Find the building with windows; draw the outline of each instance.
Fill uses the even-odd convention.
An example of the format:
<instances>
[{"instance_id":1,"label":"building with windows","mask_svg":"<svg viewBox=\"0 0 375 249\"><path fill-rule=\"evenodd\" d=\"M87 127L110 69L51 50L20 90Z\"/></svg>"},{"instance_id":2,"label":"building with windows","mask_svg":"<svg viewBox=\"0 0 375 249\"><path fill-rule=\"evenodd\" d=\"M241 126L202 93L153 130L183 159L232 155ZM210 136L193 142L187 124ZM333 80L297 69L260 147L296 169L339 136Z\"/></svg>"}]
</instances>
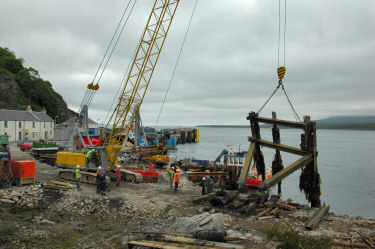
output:
<instances>
[{"instance_id":1,"label":"building with windows","mask_svg":"<svg viewBox=\"0 0 375 249\"><path fill-rule=\"evenodd\" d=\"M9 142L24 141L36 141L42 139L48 140L53 139L54 135L54 120L46 114L46 111L38 112L33 111L29 106L26 111L12 110L0 109L0 134L5 134L9 136Z\"/></svg>"}]
</instances>

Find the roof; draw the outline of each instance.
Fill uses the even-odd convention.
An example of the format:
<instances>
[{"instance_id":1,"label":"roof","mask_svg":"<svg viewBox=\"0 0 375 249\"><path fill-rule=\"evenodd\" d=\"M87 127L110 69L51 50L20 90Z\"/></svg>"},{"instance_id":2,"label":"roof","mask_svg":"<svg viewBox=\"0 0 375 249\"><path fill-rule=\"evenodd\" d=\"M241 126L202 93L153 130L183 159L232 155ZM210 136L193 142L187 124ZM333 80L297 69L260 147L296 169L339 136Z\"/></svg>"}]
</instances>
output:
<instances>
[{"instance_id":1,"label":"roof","mask_svg":"<svg viewBox=\"0 0 375 249\"><path fill-rule=\"evenodd\" d=\"M53 122L54 120L46 114L42 112L32 112L26 111L12 110L0 109L0 121L30 121L49 122Z\"/></svg>"},{"instance_id":2,"label":"roof","mask_svg":"<svg viewBox=\"0 0 375 249\"><path fill-rule=\"evenodd\" d=\"M77 117L73 117L69 119L64 122L63 123L63 124L67 124L67 125L71 124L75 124ZM88 118L88 124L98 124L92 120L93 119Z\"/></svg>"}]
</instances>

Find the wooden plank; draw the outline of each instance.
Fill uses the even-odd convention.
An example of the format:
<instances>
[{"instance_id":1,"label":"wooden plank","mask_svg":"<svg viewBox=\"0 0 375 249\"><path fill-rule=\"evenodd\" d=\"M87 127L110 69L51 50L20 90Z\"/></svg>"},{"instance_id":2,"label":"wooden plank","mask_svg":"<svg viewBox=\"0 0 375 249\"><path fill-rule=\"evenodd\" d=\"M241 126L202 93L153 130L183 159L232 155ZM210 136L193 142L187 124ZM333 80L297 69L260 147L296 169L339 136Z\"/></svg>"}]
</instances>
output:
<instances>
[{"instance_id":1,"label":"wooden plank","mask_svg":"<svg viewBox=\"0 0 375 249\"><path fill-rule=\"evenodd\" d=\"M270 208L268 208L264 210L257 215L256 216L255 218L258 219L260 217L261 217L267 213L272 209Z\"/></svg>"},{"instance_id":2,"label":"wooden plank","mask_svg":"<svg viewBox=\"0 0 375 249\"><path fill-rule=\"evenodd\" d=\"M254 120L259 122L262 123L268 124L281 126L293 128L305 129L306 125L305 123L290 121L278 119L274 119L263 117L255 117Z\"/></svg>"},{"instance_id":3,"label":"wooden plank","mask_svg":"<svg viewBox=\"0 0 375 249\"><path fill-rule=\"evenodd\" d=\"M286 177L313 160L313 158L311 155L307 155L299 159L286 168L274 175L265 181L258 185L259 190L266 190L273 186L282 180Z\"/></svg>"},{"instance_id":4,"label":"wooden plank","mask_svg":"<svg viewBox=\"0 0 375 249\"><path fill-rule=\"evenodd\" d=\"M210 193L206 195L198 197L192 198L191 202L192 201L194 203L198 203L205 200L209 199L210 197L215 195L217 193L211 192L213 193Z\"/></svg>"},{"instance_id":5,"label":"wooden plank","mask_svg":"<svg viewBox=\"0 0 375 249\"><path fill-rule=\"evenodd\" d=\"M183 248L196 249L206 248L215 249L231 249L229 248L238 249L243 249L244 247L240 245L226 243L207 241L204 242L203 246L199 245L194 245L189 243L185 243L181 242L173 243L161 241L147 241L144 240L140 241L132 241L128 242L128 244L129 248L133 248L135 246L141 246L160 249L179 249ZM214 244L207 244L208 242L212 242ZM194 239L192 240L196 241L198 240Z\"/></svg>"},{"instance_id":6,"label":"wooden plank","mask_svg":"<svg viewBox=\"0 0 375 249\"><path fill-rule=\"evenodd\" d=\"M249 147L248 152L245 159L243 167L241 171L241 174L238 180L239 187L244 186L245 183L247 179L251 163L254 154L255 148L255 143L251 143Z\"/></svg>"},{"instance_id":7,"label":"wooden plank","mask_svg":"<svg viewBox=\"0 0 375 249\"><path fill-rule=\"evenodd\" d=\"M309 218L307 222L305 224L305 228L311 230L313 230L323 218L328 211L329 211L330 205L326 206L325 207L325 203L313 216Z\"/></svg>"},{"instance_id":8,"label":"wooden plank","mask_svg":"<svg viewBox=\"0 0 375 249\"><path fill-rule=\"evenodd\" d=\"M171 235L165 234L160 235L162 236L157 236L156 239L168 242L175 242L185 244L193 245L201 241L197 239L180 236ZM212 248L227 248L240 249L244 247L240 245L211 241L205 241L203 246L205 247Z\"/></svg>"},{"instance_id":9,"label":"wooden plank","mask_svg":"<svg viewBox=\"0 0 375 249\"><path fill-rule=\"evenodd\" d=\"M56 181L54 180L50 180L49 183L57 185L67 186L71 186L71 184L67 182Z\"/></svg>"},{"instance_id":10,"label":"wooden plank","mask_svg":"<svg viewBox=\"0 0 375 249\"><path fill-rule=\"evenodd\" d=\"M253 143L257 143L258 145L266 147L273 149L279 150L285 152L298 155L303 156L311 154L310 152L302 150L301 149L286 145L274 143L269 141L258 139L257 139L254 137L249 136L248 139L249 141Z\"/></svg>"},{"instance_id":11,"label":"wooden plank","mask_svg":"<svg viewBox=\"0 0 375 249\"><path fill-rule=\"evenodd\" d=\"M275 204L280 207L291 211L295 211L297 210L296 207L289 205L279 202L275 203Z\"/></svg>"}]
</instances>

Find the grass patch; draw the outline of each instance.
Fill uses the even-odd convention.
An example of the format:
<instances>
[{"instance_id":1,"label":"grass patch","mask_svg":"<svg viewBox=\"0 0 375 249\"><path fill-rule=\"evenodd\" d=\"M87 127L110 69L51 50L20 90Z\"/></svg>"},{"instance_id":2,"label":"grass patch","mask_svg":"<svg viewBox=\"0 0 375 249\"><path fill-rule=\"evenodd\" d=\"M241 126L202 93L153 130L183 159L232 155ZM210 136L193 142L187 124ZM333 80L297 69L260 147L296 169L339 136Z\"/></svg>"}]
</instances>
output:
<instances>
[{"instance_id":1,"label":"grass patch","mask_svg":"<svg viewBox=\"0 0 375 249\"><path fill-rule=\"evenodd\" d=\"M273 241L277 242L277 249L327 249L332 248L331 241L326 238L313 238L301 235L297 231L290 227L284 226L265 226L261 228L260 227L259 231L264 233L267 235L267 239Z\"/></svg>"}]
</instances>

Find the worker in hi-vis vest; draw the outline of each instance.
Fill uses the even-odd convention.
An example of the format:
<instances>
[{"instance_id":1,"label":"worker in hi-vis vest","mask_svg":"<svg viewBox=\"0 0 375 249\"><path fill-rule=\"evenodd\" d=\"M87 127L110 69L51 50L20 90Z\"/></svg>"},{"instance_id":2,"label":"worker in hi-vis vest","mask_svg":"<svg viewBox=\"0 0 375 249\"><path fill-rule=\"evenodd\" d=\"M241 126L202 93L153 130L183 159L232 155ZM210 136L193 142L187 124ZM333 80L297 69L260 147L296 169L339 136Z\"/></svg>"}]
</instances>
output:
<instances>
[{"instance_id":1,"label":"worker in hi-vis vest","mask_svg":"<svg viewBox=\"0 0 375 249\"><path fill-rule=\"evenodd\" d=\"M177 169L175 174L174 175L174 179L175 187L174 192L177 193L178 186L180 182L180 173L179 175L180 169Z\"/></svg>"},{"instance_id":2,"label":"worker in hi-vis vest","mask_svg":"<svg viewBox=\"0 0 375 249\"><path fill-rule=\"evenodd\" d=\"M76 173L77 185L76 183L77 190L81 190L80 187L80 182L82 175L82 171L81 173L80 167L78 164L76 167Z\"/></svg>"}]
</instances>

